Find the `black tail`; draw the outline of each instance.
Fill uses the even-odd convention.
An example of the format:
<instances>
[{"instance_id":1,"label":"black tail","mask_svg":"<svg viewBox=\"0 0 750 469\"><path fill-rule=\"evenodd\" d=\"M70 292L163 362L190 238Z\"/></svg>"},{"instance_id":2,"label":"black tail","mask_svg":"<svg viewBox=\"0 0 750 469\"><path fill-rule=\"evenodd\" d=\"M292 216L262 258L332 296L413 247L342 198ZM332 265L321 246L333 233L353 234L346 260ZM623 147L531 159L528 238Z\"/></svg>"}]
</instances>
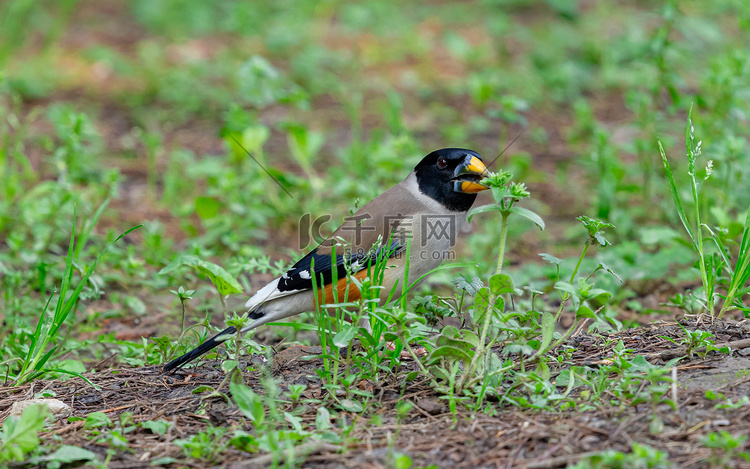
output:
<instances>
[{"instance_id":1,"label":"black tail","mask_svg":"<svg viewBox=\"0 0 750 469\"><path fill-rule=\"evenodd\" d=\"M235 326L231 326L206 341L191 351L175 359L163 366L163 372L169 372L179 368L193 360L201 356L219 345L232 337L236 330Z\"/></svg>"}]
</instances>

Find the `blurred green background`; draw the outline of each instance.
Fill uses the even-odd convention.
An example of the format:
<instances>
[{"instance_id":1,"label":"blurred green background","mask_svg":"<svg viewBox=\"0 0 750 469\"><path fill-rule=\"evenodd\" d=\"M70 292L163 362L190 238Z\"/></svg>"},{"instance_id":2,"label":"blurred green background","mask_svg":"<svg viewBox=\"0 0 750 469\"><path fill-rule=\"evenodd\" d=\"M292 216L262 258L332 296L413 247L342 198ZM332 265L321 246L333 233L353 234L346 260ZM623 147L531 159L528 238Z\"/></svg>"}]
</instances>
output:
<instances>
[{"instance_id":1,"label":"blurred green background","mask_svg":"<svg viewBox=\"0 0 750 469\"><path fill-rule=\"evenodd\" d=\"M708 159L713 161L713 175L702 184L705 220L732 239L740 232L749 201L748 113L750 108L750 3L742 0L688 1L489 0L460 2L324 1L63 0L59 1L6 0L0 6L0 303L2 347L11 355L21 353L48 295L61 279L74 210L92 234L75 254L79 269L90 265L105 244L136 223L146 225L109 250L86 287L68 339L99 355L107 343L118 345L123 360L142 364L142 337L173 333L179 325L179 301L168 291L181 285L197 291L188 311L192 322L221 309L211 285L187 270L159 276L158 271L179 254L193 254L220 264L239 278L246 292L229 300L230 310L299 255L299 220L302 213L333 215L332 230L350 210L401 180L425 153L449 145L478 150L489 163L517 137L491 168L509 170L530 188L532 199L525 205L543 215L548 227L543 233L524 220L511 226L509 264L517 284L548 290L556 268L537 257L541 251L563 258L576 255L586 234L574 218L584 214L614 223L613 246L594 252L588 263L604 262L625 280L602 279L616 295L604 313L629 325L660 312L670 297L700 283L668 190L656 141L661 138L686 196L685 125L691 104L696 137L704 148L697 172L703 177ZM499 217L477 217L458 249L459 259L477 264L461 273L485 277L494 267ZM278 187L232 139L240 141L292 195ZM436 275L428 288L439 289L454 273ZM98 207L105 208L93 227Z\"/></svg>"}]
</instances>

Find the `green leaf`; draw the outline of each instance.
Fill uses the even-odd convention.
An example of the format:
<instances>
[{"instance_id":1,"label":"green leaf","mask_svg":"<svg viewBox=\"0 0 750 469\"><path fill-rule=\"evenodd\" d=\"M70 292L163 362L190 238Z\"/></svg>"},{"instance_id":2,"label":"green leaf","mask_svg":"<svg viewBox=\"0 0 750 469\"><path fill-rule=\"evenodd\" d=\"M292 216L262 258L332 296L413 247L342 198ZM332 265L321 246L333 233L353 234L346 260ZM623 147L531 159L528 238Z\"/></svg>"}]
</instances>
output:
<instances>
[{"instance_id":1,"label":"green leaf","mask_svg":"<svg viewBox=\"0 0 750 469\"><path fill-rule=\"evenodd\" d=\"M594 312L588 306L581 304L583 305L580 305L576 312L576 319L588 318L592 318L596 319L596 316Z\"/></svg>"},{"instance_id":2,"label":"green leaf","mask_svg":"<svg viewBox=\"0 0 750 469\"><path fill-rule=\"evenodd\" d=\"M303 432L302 424L302 420L300 417L292 415L292 414L288 412L284 412L284 416L286 420L290 423L297 432Z\"/></svg>"},{"instance_id":3,"label":"green leaf","mask_svg":"<svg viewBox=\"0 0 750 469\"><path fill-rule=\"evenodd\" d=\"M444 337L438 337L436 344L439 347L447 346L463 350L469 355L473 357L474 353L474 349L475 345L468 341L460 339L456 339Z\"/></svg>"},{"instance_id":4,"label":"green leaf","mask_svg":"<svg viewBox=\"0 0 750 469\"><path fill-rule=\"evenodd\" d=\"M341 407L345 410L351 412L358 413L363 411L363 405L359 402L355 400L351 399L342 399L340 402Z\"/></svg>"},{"instance_id":5,"label":"green leaf","mask_svg":"<svg viewBox=\"0 0 750 469\"><path fill-rule=\"evenodd\" d=\"M409 373L404 377L405 382L409 382L413 381L419 376L419 372L417 371L413 371Z\"/></svg>"},{"instance_id":6,"label":"green leaf","mask_svg":"<svg viewBox=\"0 0 750 469\"><path fill-rule=\"evenodd\" d=\"M342 328L342 330L335 335L333 339L333 343L336 347L341 348L348 346L349 344L356 335L358 330L357 326L350 324L345 324Z\"/></svg>"},{"instance_id":7,"label":"green leaf","mask_svg":"<svg viewBox=\"0 0 750 469\"><path fill-rule=\"evenodd\" d=\"M453 338L457 338L459 335L459 329L454 326L450 325L446 325L441 331L441 335L442 337Z\"/></svg>"},{"instance_id":8,"label":"green leaf","mask_svg":"<svg viewBox=\"0 0 750 469\"><path fill-rule=\"evenodd\" d=\"M234 370L235 369L239 366L239 362L236 360L226 360L222 362L221 367L222 371L227 374Z\"/></svg>"},{"instance_id":9,"label":"green leaf","mask_svg":"<svg viewBox=\"0 0 750 469\"><path fill-rule=\"evenodd\" d=\"M470 295L474 296L480 288L482 288L483 284L482 280L478 277L473 277L469 282L464 276L459 276L453 280L454 285L458 288L465 291Z\"/></svg>"},{"instance_id":10,"label":"green leaf","mask_svg":"<svg viewBox=\"0 0 750 469\"><path fill-rule=\"evenodd\" d=\"M507 274L496 274L489 278L489 287L492 294L497 296L502 294L511 293L514 291L514 284L511 276Z\"/></svg>"},{"instance_id":11,"label":"green leaf","mask_svg":"<svg viewBox=\"0 0 750 469\"><path fill-rule=\"evenodd\" d=\"M263 125L254 125L245 129L242 135L242 142L244 147L251 153L259 151L270 136L270 131L268 127ZM245 154L244 150L242 153Z\"/></svg>"},{"instance_id":12,"label":"green leaf","mask_svg":"<svg viewBox=\"0 0 750 469\"><path fill-rule=\"evenodd\" d=\"M97 411L91 413L87 415L84 425L84 429L91 429L110 426L112 425L112 422L106 414L102 412Z\"/></svg>"},{"instance_id":13,"label":"green leaf","mask_svg":"<svg viewBox=\"0 0 750 469\"><path fill-rule=\"evenodd\" d=\"M170 425L170 423L163 420L152 421L148 421L140 422L140 426L145 429L149 430L153 433L157 435L165 435Z\"/></svg>"},{"instance_id":14,"label":"green leaf","mask_svg":"<svg viewBox=\"0 0 750 469\"><path fill-rule=\"evenodd\" d=\"M555 385L559 387L569 387L577 386L585 384L575 373L568 369L566 370L562 370L559 375L555 379Z\"/></svg>"},{"instance_id":15,"label":"green leaf","mask_svg":"<svg viewBox=\"0 0 750 469\"><path fill-rule=\"evenodd\" d=\"M578 297L580 296L578 289L571 284L563 281L558 281L554 286L555 289L568 293L573 296Z\"/></svg>"},{"instance_id":16,"label":"green leaf","mask_svg":"<svg viewBox=\"0 0 750 469\"><path fill-rule=\"evenodd\" d=\"M385 331L383 335L384 340L391 342L396 342L399 338L399 336L393 332Z\"/></svg>"},{"instance_id":17,"label":"green leaf","mask_svg":"<svg viewBox=\"0 0 750 469\"><path fill-rule=\"evenodd\" d=\"M195 199L195 210L197 215L204 220L210 219L216 217L219 213L223 205L222 202L215 197L200 196Z\"/></svg>"},{"instance_id":18,"label":"green leaf","mask_svg":"<svg viewBox=\"0 0 750 469\"><path fill-rule=\"evenodd\" d=\"M220 295L225 296L231 294L238 294L243 292L242 287L236 279L224 269L220 266L211 262L203 260L194 255L182 254L158 272L161 274L166 274L171 272L182 266L190 266L207 276L217 289Z\"/></svg>"},{"instance_id":19,"label":"green leaf","mask_svg":"<svg viewBox=\"0 0 750 469\"><path fill-rule=\"evenodd\" d=\"M20 417L12 416L7 417L0 429L0 460L11 460L20 461L24 459L24 454L28 453L36 448L39 444L38 432L43 429L44 422L49 413L47 406L40 404L34 404L24 409Z\"/></svg>"},{"instance_id":20,"label":"green leaf","mask_svg":"<svg viewBox=\"0 0 750 469\"><path fill-rule=\"evenodd\" d=\"M467 351L457 347L449 346L443 346L437 348L431 353L429 358L428 363L432 364L436 359L444 357L449 358L459 359L467 362L471 361L471 355Z\"/></svg>"},{"instance_id":21,"label":"green leaf","mask_svg":"<svg viewBox=\"0 0 750 469\"><path fill-rule=\"evenodd\" d=\"M229 445L230 445L241 451L250 452L257 452L259 448L258 447L258 442L255 437L251 434L242 430L235 430L234 435L229 441Z\"/></svg>"},{"instance_id":22,"label":"green leaf","mask_svg":"<svg viewBox=\"0 0 750 469\"><path fill-rule=\"evenodd\" d=\"M629 361L632 365L632 369L636 371L646 372L650 370L655 369L661 368L660 366L654 365L647 361L644 356L640 355L636 355Z\"/></svg>"},{"instance_id":23,"label":"green leaf","mask_svg":"<svg viewBox=\"0 0 750 469\"><path fill-rule=\"evenodd\" d=\"M326 430L331 428L330 418L331 420L330 412L324 407L320 407L317 412L316 419L315 418L316 428L320 431Z\"/></svg>"},{"instance_id":24,"label":"green leaf","mask_svg":"<svg viewBox=\"0 0 750 469\"><path fill-rule=\"evenodd\" d=\"M542 340L539 348L540 352L545 350L553 340L555 329L555 319L553 314L546 312L541 312L541 320Z\"/></svg>"},{"instance_id":25,"label":"green leaf","mask_svg":"<svg viewBox=\"0 0 750 469\"><path fill-rule=\"evenodd\" d=\"M214 389L210 386L206 385L202 385L197 387L190 393L193 394L199 394L210 391L214 391Z\"/></svg>"},{"instance_id":26,"label":"green leaf","mask_svg":"<svg viewBox=\"0 0 750 469\"><path fill-rule=\"evenodd\" d=\"M604 263L600 261L599 263L599 267L597 268L604 270L618 280L619 282L624 283L624 282L620 276L613 270Z\"/></svg>"},{"instance_id":27,"label":"green leaf","mask_svg":"<svg viewBox=\"0 0 750 469\"><path fill-rule=\"evenodd\" d=\"M593 237L597 242L600 246L604 247L610 244L611 244L606 238L602 232L596 232Z\"/></svg>"},{"instance_id":28,"label":"green leaf","mask_svg":"<svg viewBox=\"0 0 750 469\"><path fill-rule=\"evenodd\" d=\"M532 211L521 207L514 206L509 209L509 212L514 213L535 223L541 230L545 230L545 224L541 217Z\"/></svg>"},{"instance_id":29,"label":"green leaf","mask_svg":"<svg viewBox=\"0 0 750 469\"><path fill-rule=\"evenodd\" d=\"M137 315L141 316L147 314L147 308L145 304L141 299L136 296L125 296L122 301L124 306L128 308Z\"/></svg>"},{"instance_id":30,"label":"green leaf","mask_svg":"<svg viewBox=\"0 0 750 469\"><path fill-rule=\"evenodd\" d=\"M412 459L408 455L402 454L398 454L394 459L394 469L410 469L413 465Z\"/></svg>"},{"instance_id":31,"label":"green leaf","mask_svg":"<svg viewBox=\"0 0 750 469\"><path fill-rule=\"evenodd\" d=\"M496 204L490 204L474 208L469 211L467 215L467 221L470 222L472 217L477 214L489 212L494 211L503 211L502 207Z\"/></svg>"},{"instance_id":32,"label":"green leaf","mask_svg":"<svg viewBox=\"0 0 750 469\"><path fill-rule=\"evenodd\" d=\"M97 460L95 453L80 447L69 445L63 445L54 452L45 458L45 459L49 461L47 465L48 468L58 468L63 464L67 464L79 461L93 461Z\"/></svg>"},{"instance_id":33,"label":"green leaf","mask_svg":"<svg viewBox=\"0 0 750 469\"><path fill-rule=\"evenodd\" d=\"M484 318L487 313L489 305L489 299L490 293L488 287L482 287L475 296L473 309L472 320L474 324L480 326L484 324Z\"/></svg>"},{"instance_id":34,"label":"green leaf","mask_svg":"<svg viewBox=\"0 0 750 469\"><path fill-rule=\"evenodd\" d=\"M558 266L562 264L563 260L547 253L540 253L539 256L543 259L551 264L555 265L559 265Z\"/></svg>"},{"instance_id":35,"label":"green leaf","mask_svg":"<svg viewBox=\"0 0 750 469\"><path fill-rule=\"evenodd\" d=\"M462 333L462 337L465 341L470 343L471 344L475 347L479 347L480 340L479 336L473 331L469 330L463 330Z\"/></svg>"},{"instance_id":36,"label":"green leaf","mask_svg":"<svg viewBox=\"0 0 750 469\"><path fill-rule=\"evenodd\" d=\"M265 416L265 410L260 396L253 391L248 387L242 384L230 382L230 391L233 399L238 406L241 412L254 423L257 428L263 425Z\"/></svg>"},{"instance_id":37,"label":"green leaf","mask_svg":"<svg viewBox=\"0 0 750 469\"><path fill-rule=\"evenodd\" d=\"M66 359L55 363L58 368L72 373L81 374L85 373L87 370L86 366L79 360L73 359Z\"/></svg>"},{"instance_id":38,"label":"green leaf","mask_svg":"<svg viewBox=\"0 0 750 469\"><path fill-rule=\"evenodd\" d=\"M544 361L540 361L535 372L536 375L544 381L549 381L550 377L550 372L549 367ZM542 350L541 348L538 350Z\"/></svg>"},{"instance_id":39,"label":"green leaf","mask_svg":"<svg viewBox=\"0 0 750 469\"><path fill-rule=\"evenodd\" d=\"M595 288L590 291L587 297L588 300L591 300L600 297L608 298L612 297L612 293L600 288Z\"/></svg>"}]
</instances>

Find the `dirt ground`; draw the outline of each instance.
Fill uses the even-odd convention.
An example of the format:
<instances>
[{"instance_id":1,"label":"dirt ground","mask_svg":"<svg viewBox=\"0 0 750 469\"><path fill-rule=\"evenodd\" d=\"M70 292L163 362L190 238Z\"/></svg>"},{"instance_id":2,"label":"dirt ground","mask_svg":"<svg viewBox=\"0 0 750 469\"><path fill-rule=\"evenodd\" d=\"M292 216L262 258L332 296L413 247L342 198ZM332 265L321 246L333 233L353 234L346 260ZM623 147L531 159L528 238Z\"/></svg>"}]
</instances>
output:
<instances>
[{"instance_id":1,"label":"dirt ground","mask_svg":"<svg viewBox=\"0 0 750 469\"><path fill-rule=\"evenodd\" d=\"M653 407L649 402L622 409L609 404L607 395L598 402L590 402L593 410L550 413L506 407L495 415L475 414L460 409L455 421L445 402L424 381L402 382L398 377L379 383L359 383L370 390L376 399L364 415L348 414L354 427L342 446L318 441L298 446L298 457L306 459L302 467L350 468L385 468L391 451L409 455L417 467L431 465L460 468L491 467L555 468L572 464L590 454L607 449L630 451L632 441L669 451L670 461L681 467L711 467L707 461L712 452L696 442L707 433L726 430L735 435L750 434L750 406L716 409L717 401L707 400L706 390L714 390L735 401L750 393L750 326L748 322L725 321L700 326L716 335L716 345L730 344L732 355L710 353L704 358L683 359L676 368L676 411L666 404ZM80 379L40 381L19 388L1 387L0 417L4 418L14 402L27 399L44 390L51 390L80 417L95 411L106 412L114 422L122 412L132 412L133 422L161 419L173 423L168 432L161 436L136 428L138 444L112 458L109 468L147 468L154 459L170 456L182 460L182 450L170 442L199 431L209 424L249 429L239 409L221 398L192 393L201 385L217 387L224 377L216 360L202 365L173 375L163 375L158 367L109 369L87 373L86 377L101 388L100 392ZM676 322L662 322L610 335L576 335L569 340L575 349L569 365L594 367L607 365L618 341L656 365L685 353L664 337L680 337L685 334ZM271 361L272 375L283 390L291 384L307 384L303 398L324 398L315 369L321 366L320 359L303 360L321 351L315 347L293 346L277 353ZM106 445L93 443L81 421L70 423L62 418L43 436L88 449L106 457ZM271 463L270 457L230 449L223 453L222 467L262 467ZM396 403L403 401L415 403L413 410L399 422L396 415ZM259 393L264 393L257 371L246 373L246 383ZM664 423L664 430L656 436L649 431L651 415L658 415ZM314 425L317 406L307 406L302 415L303 425ZM249 364L257 370L264 366L264 357L252 356ZM367 424L377 414L383 422L379 425ZM291 410L291 404L279 403L282 411ZM696 327L695 322L682 321L688 329ZM405 361L406 368L414 363Z\"/></svg>"}]
</instances>

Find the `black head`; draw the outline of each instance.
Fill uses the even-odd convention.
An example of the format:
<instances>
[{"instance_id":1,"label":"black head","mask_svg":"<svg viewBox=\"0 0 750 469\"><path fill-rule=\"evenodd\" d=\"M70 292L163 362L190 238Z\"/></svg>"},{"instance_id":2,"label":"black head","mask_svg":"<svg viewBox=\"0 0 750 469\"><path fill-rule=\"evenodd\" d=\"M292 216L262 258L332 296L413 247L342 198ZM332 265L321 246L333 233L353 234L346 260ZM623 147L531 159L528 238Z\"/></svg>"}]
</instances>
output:
<instances>
[{"instance_id":1,"label":"black head","mask_svg":"<svg viewBox=\"0 0 750 469\"><path fill-rule=\"evenodd\" d=\"M471 150L456 148L447 148L432 152L423 158L414 170L419 188L421 192L442 204L450 210L459 212L469 210L476 198L476 193L489 188L478 182L489 174L479 154Z\"/></svg>"}]
</instances>

